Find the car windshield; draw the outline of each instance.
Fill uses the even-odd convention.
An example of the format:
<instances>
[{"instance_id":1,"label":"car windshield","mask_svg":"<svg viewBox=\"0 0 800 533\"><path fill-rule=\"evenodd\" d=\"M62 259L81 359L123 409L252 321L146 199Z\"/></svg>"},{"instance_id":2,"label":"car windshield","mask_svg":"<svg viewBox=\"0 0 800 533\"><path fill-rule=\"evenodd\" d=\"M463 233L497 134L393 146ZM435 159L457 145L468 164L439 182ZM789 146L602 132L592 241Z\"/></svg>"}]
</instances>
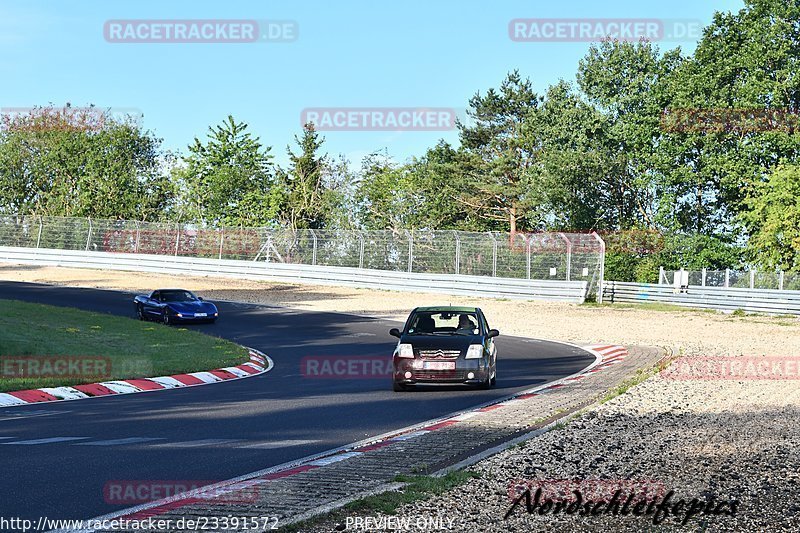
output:
<instances>
[{"instance_id":1,"label":"car windshield","mask_svg":"<svg viewBox=\"0 0 800 533\"><path fill-rule=\"evenodd\" d=\"M160 301L171 302L179 302L194 301L198 298L189 291L181 290L167 290L165 291L161 291L160 296Z\"/></svg>"},{"instance_id":2,"label":"car windshield","mask_svg":"<svg viewBox=\"0 0 800 533\"><path fill-rule=\"evenodd\" d=\"M414 313L409 321L406 334L411 335L473 335L479 333L478 320L476 312L442 311L420 311Z\"/></svg>"}]
</instances>

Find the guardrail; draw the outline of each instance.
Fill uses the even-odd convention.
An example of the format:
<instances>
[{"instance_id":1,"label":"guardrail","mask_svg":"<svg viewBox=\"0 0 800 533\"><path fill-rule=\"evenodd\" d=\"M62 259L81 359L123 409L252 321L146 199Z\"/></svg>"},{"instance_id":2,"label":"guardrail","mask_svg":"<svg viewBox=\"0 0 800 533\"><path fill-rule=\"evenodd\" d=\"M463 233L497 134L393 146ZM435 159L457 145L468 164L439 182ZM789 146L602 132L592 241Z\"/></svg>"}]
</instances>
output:
<instances>
[{"instance_id":1,"label":"guardrail","mask_svg":"<svg viewBox=\"0 0 800 533\"><path fill-rule=\"evenodd\" d=\"M673 287L664 285L606 281L603 285L603 293L608 303L636 303L657 302L689 307L734 311L740 309L747 312L771 314L783 314L800 315L800 291L759 289L691 286L678 292Z\"/></svg>"},{"instance_id":2,"label":"guardrail","mask_svg":"<svg viewBox=\"0 0 800 533\"><path fill-rule=\"evenodd\" d=\"M579 303L584 302L588 281L538 280L447 274L414 273L357 268L247 261L239 260L86 251L80 250L60 250L41 248L0 247L0 262L24 264L164 273L183 275L218 276L262 280L422 292L431 292L465 296L537 300L549 300Z\"/></svg>"}]
</instances>

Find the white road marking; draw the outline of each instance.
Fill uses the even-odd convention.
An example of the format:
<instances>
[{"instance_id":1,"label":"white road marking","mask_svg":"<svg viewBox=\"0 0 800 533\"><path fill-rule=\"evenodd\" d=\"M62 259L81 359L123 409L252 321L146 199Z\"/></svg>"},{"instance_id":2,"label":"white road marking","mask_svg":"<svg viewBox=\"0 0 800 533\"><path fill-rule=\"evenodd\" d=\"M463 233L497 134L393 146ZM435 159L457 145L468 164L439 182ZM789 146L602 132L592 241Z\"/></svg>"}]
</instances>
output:
<instances>
[{"instance_id":1,"label":"white road marking","mask_svg":"<svg viewBox=\"0 0 800 533\"><path fill-rule=\"evenodd\" d=\"M429 432L422 430L421 431L417 431L398 436L388 440L395 441L403 441L418 437L424 435Z\"/></svg>"},{"instance_id":2,"label":"white road marking","mask_svg":"<svg viewBox=\"0 0 800 533\"><path fill-rule=\"evenodd\" d=\"M77 399L88 398L89 396L79 390L69 387L64 386L62 387L48 388L44 388L38 389L44 392L62 399L69 400Z\"/></svg>"},{"instance_id":3,"label":"white road marking","mask_svg":"<svg viewBox=\"0 0 800 533\"><path fill-rule=\"evenodd\" d=\"M202 439L200 440L184 441L165 443L160 443L156 446L175 447L184 448L197 447L221 444L225 444L233 442L238 442L238 439Z\"/></svg>"},{"instance_id":4,"label":"white road marking","mask_svg":"<svg viewBox=\"0 0 800 533\"><path fill-rule=\"evenodd\" d=\"M168 376L163 377L158 377L148 378L149 380L160 384L166 388L176 388L186 386L176 379Z\"/></svg>"},{"instance_id":5,"label":"white road marking","mask_svg":"<svg viewBox=\"0 0 800 533\"><path fill-rule=\"evenodd\" d=\"M125 438L106 440L76 443L73 445L80 446L109 446L130 444L155 441L160 440L165 440L162 438L129 437L131 438Z\"/></svg>"},{"instance_id":6,"label":"white road marking","mask_svg":"<svg viewBox=\"0 0 800 533\"><path fill-rule=\"evenodd\" d=\"M246 449L270 449L310 444L318 442L317 440L282 440L280 441L275 441L237 446L235 448Z\"/></svg>"},{"instance_id":7,"label":"white road marking","mask_svg":"<svg viewBox=\"0 0 800 533\"><path fill-rule=\"evenodd\" d=\"M0 393L0 406L24 405L28 403L12 395L5 393Z\"/></svg>"},{"instance_id":8,"label":"white road marking","mask_svg":"<svg viewBox=\"0 0 800 533\"><path fill-rule=\"evenodd\" d=\"M142 390L124 381L111 381L107 382L101 382L100 385L104 386L109 389L118 394L124 394L140 392Z\"/></svg>"},{"instance_id":9,"label":"white road marking","mask_svg":"<svg viewBox=\"0 0 800 533\"><path fill-rule=\"evenodd\" d=\"M48 416L58 414L65 414L71 411L58 411L36 410L32 410L30 411L24 411L16 413L8 412L0 412L0 422L5 421L44 416Z\"/></svg>"},{"instance_id":10,"label":"white road marking","mask_svg":"<svg viewBox=\"0 0 800 533\"><path fill-rule=\"evenodd\" d=\"M195 377L199 379L205 383L214 383L218 382L222 380L209 372L195 372L187 375Z\"/></svg>"},{"instance_id":11,"label":"white road marking","mask_svg":"<svg viewBox=\"0 0 800 533\"><path fill-rule=\"evenodd\" d=\"M237 376L238 377L246 377L252 375L247 372L235 367L226 367L221 369L222 370L229 372Z\"/></svg>"},{"instance_id":12,"label":"white road marking","mask_svg":"<svg viewBox=\"0 0 800 533\"><path fill-rule=\"evenodd\" d=\"M323 466L344 460L353 457L357 456L362 455L362 452L349 452L335 455L330 457L324 458L308 463L308 465L319 466Z\"/></svg>"},{"instance_id":13,"label":"white road marking","mask_svg":"<svg viewBox=\"0 0 800 533\"><path fill-rule=\"evenodd\" d=\"M89 439L91 437L53 437L49 438L26 440L0 443L0 444L5 445L34 445L55 443Z\"/></svg>"}]
</instances>

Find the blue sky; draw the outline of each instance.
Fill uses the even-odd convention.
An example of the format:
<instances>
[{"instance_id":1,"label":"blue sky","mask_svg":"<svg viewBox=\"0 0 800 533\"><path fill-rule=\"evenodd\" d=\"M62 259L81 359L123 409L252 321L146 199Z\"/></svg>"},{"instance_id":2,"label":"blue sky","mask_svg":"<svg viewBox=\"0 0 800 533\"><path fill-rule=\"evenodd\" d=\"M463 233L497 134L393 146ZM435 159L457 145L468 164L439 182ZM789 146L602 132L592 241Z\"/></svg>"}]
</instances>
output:
<instances>
[{"instance_id":1,"label":"blue sky","mask_svg":"<svg viewBox=\"0 0 800 533\"><path fill-rule=\"evenodd\" d=\"M579 59L585 55L589 42L514 42L508 35L509 20L520 18L625 18L692 19L707 24L715 11L736 11L742 7L742 0L677 0L647 3L633 0L582 1L564 0L558 2L494 0L490 1L304 1L225 2L199 1L76 2L0 0L0 107L23 107L53 103L142 111L144 126L163 138L165 148L183 151L196 135L204 139L207 128L231 114L247 123L264 144L272 146L278 162L285 162L285 147L301 129L301 111L306 108L445 107L463 109L472 94L498 85L509 70L519 69L541 93L560 78L573 80ZM103 32L105 21L122 19L242 19L295 21L298 31L297 40L283 43L181 44L108 43ZM324 133L329 154L343 154L355 163L371 151L384 150L399 160L420 154L440 138L457 143L456 131L329 131ZM662 48L681 46L686 52L695 48L694 40L661 43Z\"/></svg>"}]
</instances>

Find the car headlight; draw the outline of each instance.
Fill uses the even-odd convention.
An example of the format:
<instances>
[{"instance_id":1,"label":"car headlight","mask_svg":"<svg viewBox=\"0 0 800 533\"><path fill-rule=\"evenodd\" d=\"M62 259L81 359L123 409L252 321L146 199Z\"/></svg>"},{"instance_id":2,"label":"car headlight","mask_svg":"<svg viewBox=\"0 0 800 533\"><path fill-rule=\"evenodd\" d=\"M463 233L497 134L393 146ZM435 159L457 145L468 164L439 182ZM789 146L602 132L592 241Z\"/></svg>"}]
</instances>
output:
<instances>
[{"instance_id":1,"label":"car headlight","mask_svg":"<svg viewBox=\"0 0 800 533\"><path fill-rule=\"evenodd\" d=\"M183 317L183 315L182 314L178 312L177 314L176 312L176 316L179 317Z\"/></svg>"},{"instance_id":2,"label":"car headlight","mask_svg":"<svg viewBox=\"0 0 800 533\"><path fill-rule=\"evenodd\" d=\"M399 344L397 351L397 356L401 358L414 358L413 347L411 344L403 343L405 344Z\"/></svg>"},{"instance_id":3,"label":"car headlight","mask_svg":"<svg viewBox=\"0 0 800 533\"><path fill-rule=\"evenodd\" d=\"M474 344L469 346L466 355L466 359L479 359L483 357L484 348L483 345L478 344Z\"/></svg>"}]
</instances>

